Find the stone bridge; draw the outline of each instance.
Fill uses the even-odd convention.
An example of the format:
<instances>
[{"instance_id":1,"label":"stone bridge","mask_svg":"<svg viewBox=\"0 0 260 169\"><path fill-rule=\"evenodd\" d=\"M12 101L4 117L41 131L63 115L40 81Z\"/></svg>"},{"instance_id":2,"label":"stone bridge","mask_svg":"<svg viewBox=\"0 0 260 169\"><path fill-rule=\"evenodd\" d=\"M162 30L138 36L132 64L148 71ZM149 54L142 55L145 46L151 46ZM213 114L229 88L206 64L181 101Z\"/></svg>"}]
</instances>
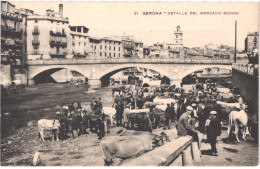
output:
<instances>
[{"instance_id":1,"label":"stone bridge","mask_svg":"<svg viewBox=\"0 0 260 169\"><path fill-rule=\"evenodd\" d=\"M219 59L175 59L171 58L167 59L155 58L153 59L139 58L129 59L126 58L122 59L71 59L49 60L28 60L28 83L29 85L34 83L34 79L41 74L45 76L49 76L53 73L59 70L63 69L67 69L79 72L83 75L88 78L88 82L90 86L97 87L109 83L109 78L114 74L125 69L135 67L139 67L153 70L158 72L162 75L166 76L170 79L170 83L179 86L183 78L189 74L194 72L200 70L207 68L221 68L225 69L232 70L232 64L231 60Z\"/></svg>"}]
</instances>

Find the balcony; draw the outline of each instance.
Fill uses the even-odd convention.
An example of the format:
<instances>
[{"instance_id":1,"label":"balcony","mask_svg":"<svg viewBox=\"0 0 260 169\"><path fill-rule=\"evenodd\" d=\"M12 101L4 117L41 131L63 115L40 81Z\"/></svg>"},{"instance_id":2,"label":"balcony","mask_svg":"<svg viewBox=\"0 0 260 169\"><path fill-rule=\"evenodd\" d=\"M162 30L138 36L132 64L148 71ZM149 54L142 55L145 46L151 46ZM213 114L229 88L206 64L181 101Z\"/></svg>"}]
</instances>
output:
<instances>
[{"instance_id":1,"label":"balcony","mask_svg":"<svg viewBox=\"0 0 260 169\"><path fill-rule=\"evenodd\" d=\"M32 33L32 35L39 35L40 33L40 31L38 30L34 30Z\"/></svg>"},{"instance_id":2,"label":"balcony","mask_svg":"<svg viewBox=\"0 0 260 169\"><path fill-rule=\"evenodd\" d=\"M66 41L58 40L50 40L50 46L52 47L57 46L66 47L67 46L67 42Z\"/></svg>"},{"instance_id":3,"label":"balcony","mask_svg":"<svg viewBox=\"0 0 260 169\"><path fill-rule=\"evenodd\" d=\"M52 58L65 58L65 57L67 54L67 52L51 52L49 53Z\"/></svg>"},{"instance_id":4,"label":"balcony","mask_svg":"<svg viewBox=\"0 0 260 169\"><path fill-rule=\"evenodd\" d=\"M61 32L58 32L54 33L53 31L50 31L50 35L52 36L65 37L66 37L66 34Z\"/></svg>"}]
</instances>

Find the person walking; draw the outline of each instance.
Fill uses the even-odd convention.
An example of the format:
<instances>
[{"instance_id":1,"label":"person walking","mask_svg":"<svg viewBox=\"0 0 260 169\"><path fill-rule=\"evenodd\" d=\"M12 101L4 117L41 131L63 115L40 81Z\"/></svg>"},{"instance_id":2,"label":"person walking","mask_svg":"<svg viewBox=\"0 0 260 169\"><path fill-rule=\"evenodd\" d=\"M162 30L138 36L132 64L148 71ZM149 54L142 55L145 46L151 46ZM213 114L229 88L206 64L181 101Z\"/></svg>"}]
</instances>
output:
<instances>
[{"instance_id":1,"label":"person walking","mask_svg":"<svg viewBox=\"0 0 260 169\"><path fill-rule=\"evenodd\" d=\"M211 111L210 114L209 119L207 119L205 126L207 135L207 139L211 146L211 152L213 156L217 156L217 148L216 150L217 137L220 136L221 132L221 124L219 118L217 116L217 112L215 111Z\"/></svg>"}]
</instances>

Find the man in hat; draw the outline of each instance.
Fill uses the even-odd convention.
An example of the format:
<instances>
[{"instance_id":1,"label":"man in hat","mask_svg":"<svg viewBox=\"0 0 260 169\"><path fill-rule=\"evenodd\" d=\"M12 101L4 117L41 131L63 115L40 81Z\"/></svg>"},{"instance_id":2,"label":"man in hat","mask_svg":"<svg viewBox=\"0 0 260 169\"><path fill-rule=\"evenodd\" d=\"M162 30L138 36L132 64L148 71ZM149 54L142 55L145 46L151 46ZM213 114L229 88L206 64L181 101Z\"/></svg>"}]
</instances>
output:
<instances>
[{"instance_id":1,"label":"man in hat","mask_svg":"<svg viewBox=\"0 0 260 169\"><path fill-rule=\"evenodd\" d=\"M177 127L178 135L180 136L184 136L189 135L193 137L193 141L198 141L198 136L197 131L195 131L192 127L190 123L191 119L191 116L190 116L193 110L194 109L190 106L187 106L186 108L186 112L182 114L179 120L178 121Z\"/></svg>"},{"instance_id":2,"label":"man in hat","mask_svg":"<svg viewBox=\"0 0 260 169\"><path fill-rule=\"evenodd\" d=\"M210 114L209 119L207 119L205 126L206 127L207 139L211 146L211 152L213 156L217 156L217 152L216 145L217 135L218 137L221 133L221 124L219 118L217 116L217 112L215 111L211 111Z\"/></svg>"}]
</instances>

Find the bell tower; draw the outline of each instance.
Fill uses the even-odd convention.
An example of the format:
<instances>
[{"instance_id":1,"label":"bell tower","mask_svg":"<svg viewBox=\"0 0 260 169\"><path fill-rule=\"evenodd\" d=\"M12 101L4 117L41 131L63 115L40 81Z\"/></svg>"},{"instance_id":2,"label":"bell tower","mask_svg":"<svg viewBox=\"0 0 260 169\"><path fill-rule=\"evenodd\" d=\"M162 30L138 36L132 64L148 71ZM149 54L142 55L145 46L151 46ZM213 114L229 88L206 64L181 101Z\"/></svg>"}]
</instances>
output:
<instances>
[{"instance_id":1,"label":"bell tower","mask_svg":"<svg viewBox=\"0 0 260 169\"><path fill-rule=\"evenodd\" d=\"M174 47L180 48L178 47L183 47L183 39L182 35L183 37L183 32L181 30L179 25L178 25L175 32L174 33Z\"/></svg>"}]
</instances>

